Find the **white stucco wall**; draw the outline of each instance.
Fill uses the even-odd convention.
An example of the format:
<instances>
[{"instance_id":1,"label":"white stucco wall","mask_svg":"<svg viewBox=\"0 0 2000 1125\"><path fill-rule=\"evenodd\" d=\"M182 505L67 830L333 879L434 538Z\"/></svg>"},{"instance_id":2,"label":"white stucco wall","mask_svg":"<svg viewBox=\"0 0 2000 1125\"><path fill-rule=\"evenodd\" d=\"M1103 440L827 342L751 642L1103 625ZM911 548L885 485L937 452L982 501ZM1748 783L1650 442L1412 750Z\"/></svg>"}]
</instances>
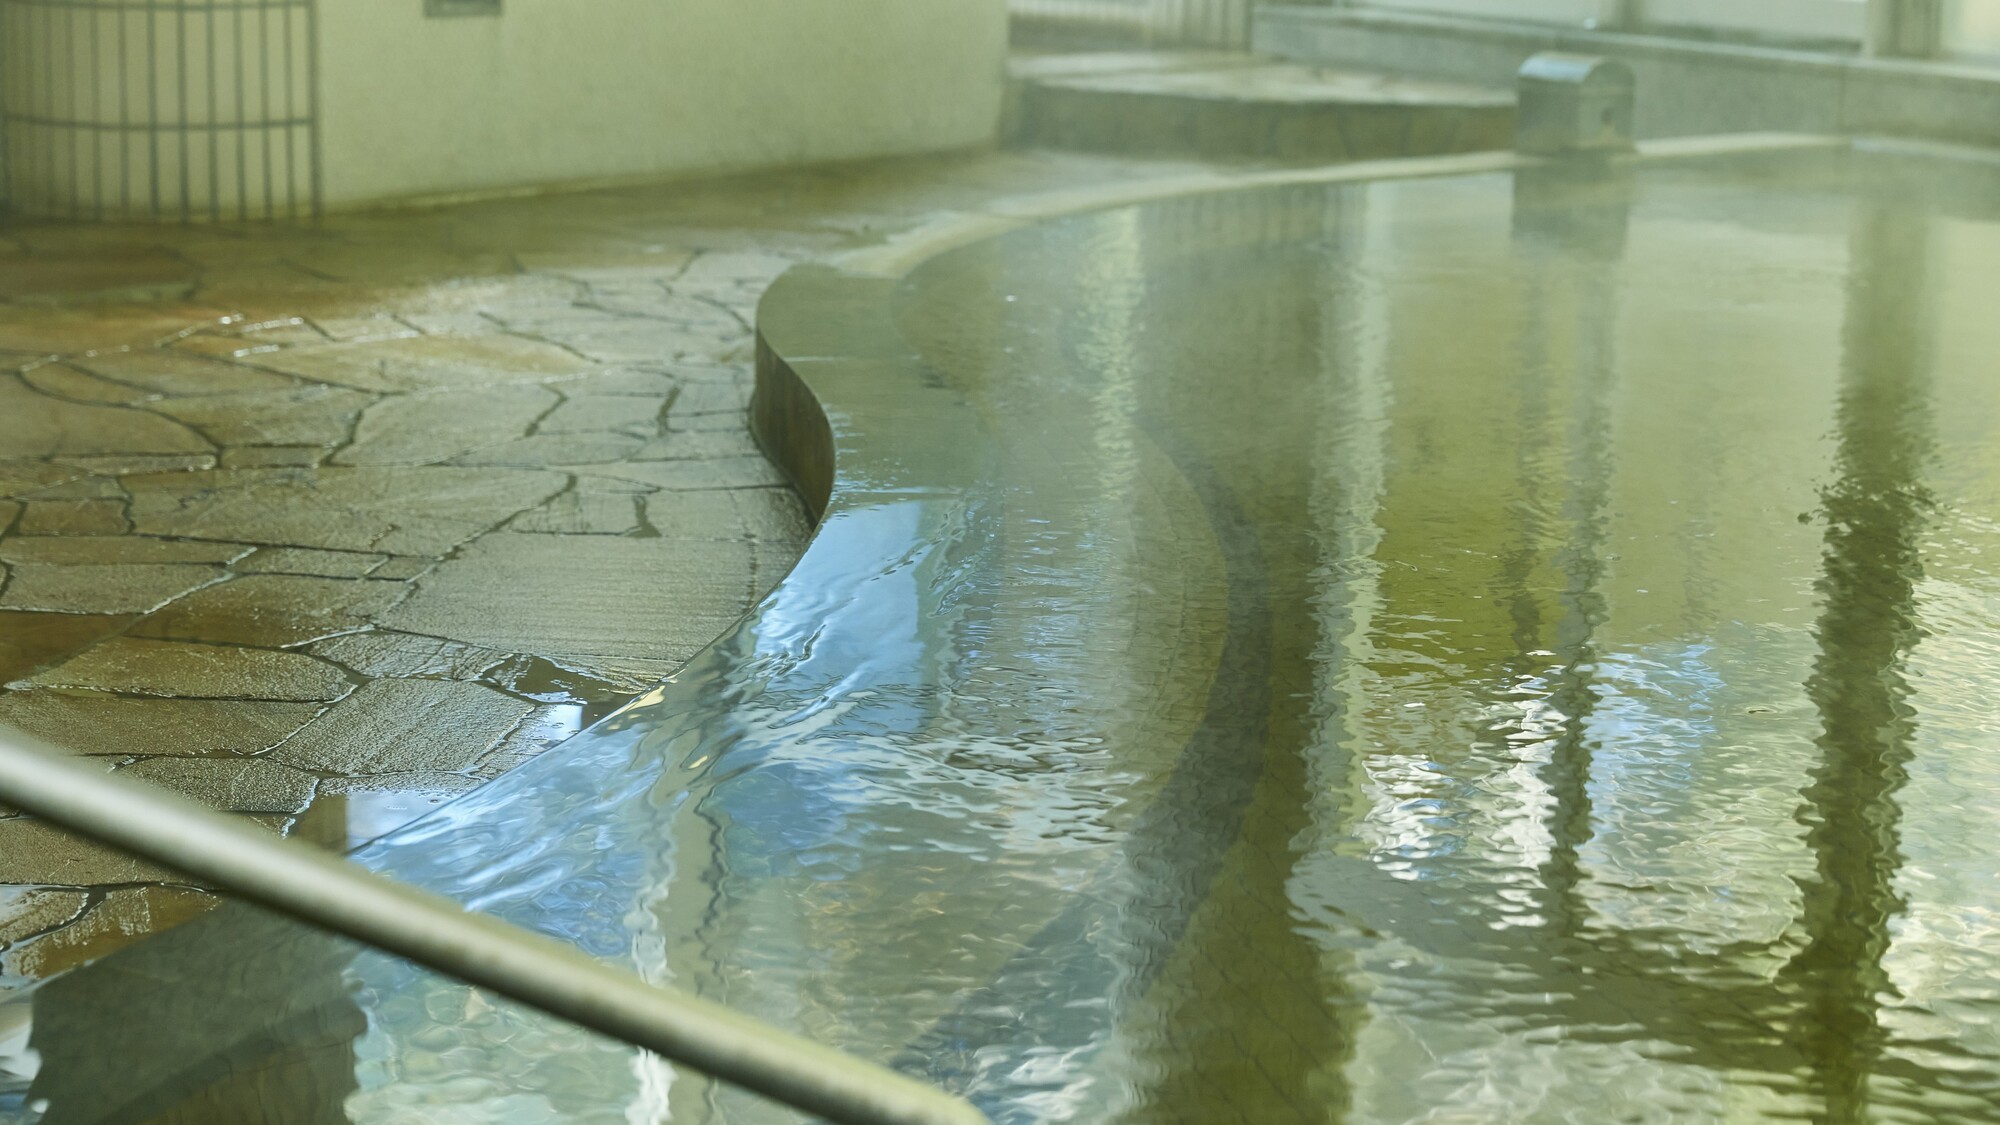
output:
<instances>
[{"instance_id":1,"label":"white stucco wall","mask_svg":"<svg viewBox=\"0 0 2000 1125\"><path fill-rule=\"evenodd\" d=\"M687 174L970 146L986 142L996 129L1006 46L1005 0L506 0L498 17L425 18L422 0L326 0L320 6L321 109L325 198L334 206L372 200L618 177Z\"/></svg>"}]
</instances>

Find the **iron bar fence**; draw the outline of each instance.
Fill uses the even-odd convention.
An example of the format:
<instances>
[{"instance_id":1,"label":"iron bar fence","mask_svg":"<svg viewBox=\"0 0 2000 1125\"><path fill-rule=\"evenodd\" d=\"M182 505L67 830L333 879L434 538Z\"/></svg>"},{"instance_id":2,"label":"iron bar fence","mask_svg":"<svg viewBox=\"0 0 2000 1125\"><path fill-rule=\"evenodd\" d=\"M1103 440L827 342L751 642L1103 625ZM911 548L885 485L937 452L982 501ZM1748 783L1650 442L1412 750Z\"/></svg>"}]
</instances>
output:
<instances>
[{"instance_id":1,"label":"iron bar fence","mask_svg":"<svg viewBox=\"0 0 2000 1125\"><path fill-rule=\"evenodd\" d=\"M317 88L317 16L315 0L0 0L0 191L16 213L64 218L212 220L318 216L321 205Z\"/></svg>"}]
</instances>

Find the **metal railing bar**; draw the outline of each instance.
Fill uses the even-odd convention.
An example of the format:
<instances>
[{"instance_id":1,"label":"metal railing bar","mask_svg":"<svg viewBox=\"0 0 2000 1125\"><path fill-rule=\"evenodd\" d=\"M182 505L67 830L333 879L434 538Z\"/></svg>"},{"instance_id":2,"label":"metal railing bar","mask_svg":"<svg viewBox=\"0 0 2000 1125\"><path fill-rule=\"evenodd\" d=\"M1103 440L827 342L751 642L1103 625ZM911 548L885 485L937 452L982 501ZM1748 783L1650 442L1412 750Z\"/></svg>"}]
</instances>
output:
<instances>
[{"instance_id":1,"label":"metal railing bar","mask_svg":"<svg viewBox=\"0 0 2000 1125\"><path fill-rule=\"evenodd\" d=\"M88 769L57 749L11 732L0 733L0 799L46 820L178 871L258 904L679 1062L797 1109L849 1125L975 1125L988 1120L970 1104L877 1064L861 1060L698 998L655 986L564 944L380 876L328 853L268 834L152 786Z\"/></svg>"}]
</instances>

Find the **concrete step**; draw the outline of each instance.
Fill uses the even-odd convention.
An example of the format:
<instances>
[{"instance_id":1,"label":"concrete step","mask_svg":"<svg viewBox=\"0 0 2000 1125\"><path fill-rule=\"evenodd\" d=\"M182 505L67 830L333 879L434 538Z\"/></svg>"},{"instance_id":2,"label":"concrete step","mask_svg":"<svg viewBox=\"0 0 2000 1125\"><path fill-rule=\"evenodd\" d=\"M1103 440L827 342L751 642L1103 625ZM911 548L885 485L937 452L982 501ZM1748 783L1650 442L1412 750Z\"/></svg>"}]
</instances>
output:
<instances>
[{"instance_id":1,"label":"concrete step","mask_svg":"<svg viewBox=\"0 0 2000 1125\"><path fill-rule=\"evenodd\" d=\"M1512 145L1515 99L1510 91L1284 63L1251 54L1192 51L1019 55L1010 61L1009 139L1015 144L1121 154L1317 163L1501 149Z\"/></svg>"}]
</instances>

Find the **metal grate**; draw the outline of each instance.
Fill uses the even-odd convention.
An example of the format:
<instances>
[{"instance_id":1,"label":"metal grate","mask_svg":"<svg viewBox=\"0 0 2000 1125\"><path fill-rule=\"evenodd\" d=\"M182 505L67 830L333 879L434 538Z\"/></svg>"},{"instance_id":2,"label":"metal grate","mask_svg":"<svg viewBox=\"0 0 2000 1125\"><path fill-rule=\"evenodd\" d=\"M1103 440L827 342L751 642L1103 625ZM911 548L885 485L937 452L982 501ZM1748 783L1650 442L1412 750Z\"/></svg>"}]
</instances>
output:
<instances>
[{"instance_id":1,"label":"metal grate","mask_svg":"<svg viewBox=\"0 0 2000 1125\"><path fill-rule=\"evenodd\" d=\"M0 149L4 149L4 191L9 206L18 213L69 218L176 218L183 221L318 216L321 205L315 0L0 0Z\"/></svg>"}]
</instances>

